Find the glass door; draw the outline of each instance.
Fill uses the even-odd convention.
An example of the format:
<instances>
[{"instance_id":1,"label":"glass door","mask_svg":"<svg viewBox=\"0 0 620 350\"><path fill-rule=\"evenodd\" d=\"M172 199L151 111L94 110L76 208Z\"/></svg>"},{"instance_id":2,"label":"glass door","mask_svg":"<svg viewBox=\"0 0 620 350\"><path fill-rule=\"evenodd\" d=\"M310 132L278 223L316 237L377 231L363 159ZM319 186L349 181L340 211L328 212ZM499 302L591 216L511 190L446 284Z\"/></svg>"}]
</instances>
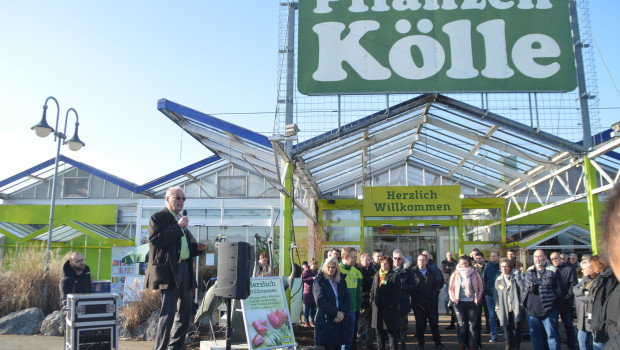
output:
<instances>
[{"instance_id":1,"label":"glass door","mask_svg":"<svg viewBox=\"0 0 620 350\"><path fill-rule=\"evenodd\" d=\"M389 234L389 232L385 234L379 234L377 231L373 236L373 249L381 249L384 255L392 254L393 250L400 249L409 261L415 263L417 257L422 251L427 250L434 256L436 256L437 244L437 235L436 230L424 232L420 234Z\"/></svg>"}]
</instances>

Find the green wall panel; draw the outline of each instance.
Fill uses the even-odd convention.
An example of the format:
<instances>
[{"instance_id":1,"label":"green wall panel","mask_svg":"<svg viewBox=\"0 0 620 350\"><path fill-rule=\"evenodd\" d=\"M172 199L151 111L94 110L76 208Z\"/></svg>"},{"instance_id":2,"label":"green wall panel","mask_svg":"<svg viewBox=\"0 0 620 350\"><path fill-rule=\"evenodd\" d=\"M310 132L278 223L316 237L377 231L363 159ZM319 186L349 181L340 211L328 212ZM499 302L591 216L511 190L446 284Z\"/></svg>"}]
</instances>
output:
<instances>
[{"instance_id":1,"label":"green wall panel","mask_svg":"<svg viewBox=\"0 0 620 350\"><path fill-rule=\"evenodd\" d=\"M547 225L569 220L575 220L587 227L589 226L588 209L586 202L572 202L548 209L538 213L532 214L523 218L507 222L507 225ZM512 204L507 218L519 214L517 208ZM532 203L528 205L527 210L538 209L541 205L537 203L532 205Z\"/></svg>"},{"instance_id":2,"label":"green wall panel","mask_svg":"<svg viewBox=\"0 0 620 350\"><path fill-rule=\"evenodd\" d=\"M101 225L115 225L117 212L116 205L55 205L55 211L54 220L67 219ZM0 205L0 221L25 224L43 224L47 225L49 223L50 205Z\"/></svg>"}]
</instances>

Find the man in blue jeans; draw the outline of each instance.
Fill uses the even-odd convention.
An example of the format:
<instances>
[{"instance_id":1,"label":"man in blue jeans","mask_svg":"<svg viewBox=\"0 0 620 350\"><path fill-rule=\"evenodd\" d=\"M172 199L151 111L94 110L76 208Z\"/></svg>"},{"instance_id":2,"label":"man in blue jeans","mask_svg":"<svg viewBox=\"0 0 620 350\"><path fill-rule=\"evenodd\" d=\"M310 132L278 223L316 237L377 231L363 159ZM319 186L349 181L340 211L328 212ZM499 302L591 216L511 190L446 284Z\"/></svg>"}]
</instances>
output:
<instances>
[{"instance_id":1,"label":"man in blue jeans","mask_svg":"<svg viewBox=\"0 0 620 350\"><path fill-rule=\"evenodd\" d=\"M495 310L495 303L494 296L495 282L497 278L501 273L499 266L499 253L496 251L490 251L490 262L486 265L482 276L484 284L484 289L485 307L487 307L489 314L490 333L491 337L490 342L493 343L498 341L498 319Z\"/></svg>"},{"instance_id":2,"label":"man in blue jeans","mask_svg":"<svg viewBox=\"0 0 620 350\"><path fill-rule=\"evenodd\" d=\"M522 298L522 303L527 313L527 317L532 345L535 350L544 350L543 328L547 335L547 342L550 350L561 350L560 340L558 332L558 313L557 309L558 289L558 283L557 268L547 262L545 253L541 250L536 250L534 254L534 266L529 267L525 275L525 283Z\"/></svg>"},{"instance_id":3,"label":"man in blue jeans","mask_svg":"<svg viewBox=\"0 0 620 350\"><path fill-rule=\"evenodd\" d=\"M573 311L574 301L573 287L578 284L576 269L571 263L563 263L560 258L560 254L553 252L550 256L551 263L558 269L557 278L558 276L558 282L561 286L558 296L558 310L563 324L565 328L569 350L578 350L576 331L574 325Z\"/></svg>"}]
</instances>

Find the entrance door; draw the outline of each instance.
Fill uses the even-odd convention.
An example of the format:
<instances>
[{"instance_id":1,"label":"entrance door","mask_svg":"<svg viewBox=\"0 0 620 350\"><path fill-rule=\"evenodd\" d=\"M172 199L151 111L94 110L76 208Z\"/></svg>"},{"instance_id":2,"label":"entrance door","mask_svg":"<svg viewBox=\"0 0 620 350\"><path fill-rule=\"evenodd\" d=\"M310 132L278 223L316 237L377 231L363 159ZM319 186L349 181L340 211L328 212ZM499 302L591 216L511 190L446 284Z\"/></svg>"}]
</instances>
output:
<instances>
[{"instance_id":1,"label":"entrance door","mask_svg":"<svg viewBox=\"0 0 620 350\"><path fill-rule=\"evenodd\" d=\"M377 234L373 237L374 241L373 248L382 250L384 255L391 254L396 249L400 249L408 260L414 264L417 257L422 251L427 250L434 256L436 255L437 243L437 233L433 234L430 232L424 232L421 234L399 234L395 235L385 234Z\"/></svg>"}]
</instances>

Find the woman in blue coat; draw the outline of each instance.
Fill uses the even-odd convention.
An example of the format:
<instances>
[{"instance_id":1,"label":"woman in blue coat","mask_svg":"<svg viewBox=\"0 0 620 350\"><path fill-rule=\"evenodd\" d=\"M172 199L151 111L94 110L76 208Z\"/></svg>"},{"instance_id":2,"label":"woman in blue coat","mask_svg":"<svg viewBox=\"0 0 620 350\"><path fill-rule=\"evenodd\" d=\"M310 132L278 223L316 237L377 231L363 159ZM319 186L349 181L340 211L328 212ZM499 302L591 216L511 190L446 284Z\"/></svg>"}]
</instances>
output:
<instances>
[{"instance_id":1,"label":"woman in blue coat","mask_svg":"<svg viewBox=\"0 0 620 350\"><path fill-rule=\"evenodd\" d=\"M342 344L350 344L352 339L348 321L344 321L350 310L350 299L345 280L340 278L339 261L335 258L329 258L324 263L313 284L313 292L317 307L317 311L315 319L315 345L320 346L324 346L326 350L339 350Z\"/></svg>"},{"instance_id":2,"label":"woman in blue coat","mask_svg":"<svg viewBox=\"0 0 620 350\"><path fill-rule=\"evenodd\" d=\"M399 305L401 290L401 280L393 270L393 262L392 257L385 256L380 259L380 270L375 274L370 295L370 299L372 306L372 327L376 330L377 336L377 344L379 350L384 350L386 340L388 340L388 344L390 350L398 350L398 346L399 314L400 314Z\"/></svg>"}]
</instances>

